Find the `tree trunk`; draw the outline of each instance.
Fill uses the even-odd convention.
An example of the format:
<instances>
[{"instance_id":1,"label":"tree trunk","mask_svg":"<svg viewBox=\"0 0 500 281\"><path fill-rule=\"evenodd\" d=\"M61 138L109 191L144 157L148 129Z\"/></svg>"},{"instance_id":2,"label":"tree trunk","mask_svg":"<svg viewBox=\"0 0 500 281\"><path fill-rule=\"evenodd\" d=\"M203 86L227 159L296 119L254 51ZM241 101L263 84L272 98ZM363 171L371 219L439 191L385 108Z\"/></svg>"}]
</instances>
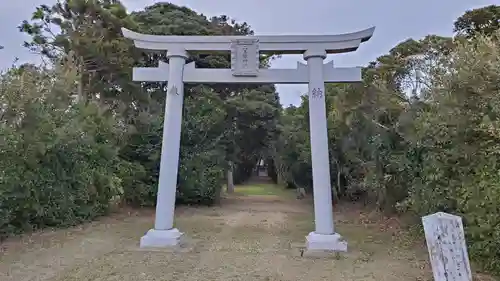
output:
<instances>
[{"instance_id":1,"label":"tree trunk","mask_svg":"<svg viewBox=\"0 0 500 281\"><path fill-rule=\"evenodd\" d=\"M84 96L83 89L83 76L79 79L78 84L77 102L79 103L83 101L83 94Z\"/></svg>"},{"instance_id":2,"label":"tree trunk","mask_svg":"<svg viewBox=\"0 0 500 281\"><path fill-rule=\"evenodd\" d=\"M227 173L227 193L232 193L234 192L234 188L233 171L233 165L231 161L229 161L229 167Z\"/></svg>"}]
</instances>

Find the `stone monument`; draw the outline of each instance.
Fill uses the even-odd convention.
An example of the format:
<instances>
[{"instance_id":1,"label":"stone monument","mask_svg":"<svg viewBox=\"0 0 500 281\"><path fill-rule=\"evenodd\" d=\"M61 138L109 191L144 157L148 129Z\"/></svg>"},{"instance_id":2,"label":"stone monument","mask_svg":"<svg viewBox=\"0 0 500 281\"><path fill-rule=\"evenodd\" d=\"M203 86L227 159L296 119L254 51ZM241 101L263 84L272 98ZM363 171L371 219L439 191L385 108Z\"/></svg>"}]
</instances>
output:
<instances>
[{"instance_id":1,"label":"stone monument","mask_svg":"<svg viewBox=\"0 0 500 281\"><path fill-rule=\"evenodd\" d=\"M441 212L423 217L422 220L431 264L435 281L472 281L470 266L467 249L461 217Z\"/></svg>"}]
</instances>

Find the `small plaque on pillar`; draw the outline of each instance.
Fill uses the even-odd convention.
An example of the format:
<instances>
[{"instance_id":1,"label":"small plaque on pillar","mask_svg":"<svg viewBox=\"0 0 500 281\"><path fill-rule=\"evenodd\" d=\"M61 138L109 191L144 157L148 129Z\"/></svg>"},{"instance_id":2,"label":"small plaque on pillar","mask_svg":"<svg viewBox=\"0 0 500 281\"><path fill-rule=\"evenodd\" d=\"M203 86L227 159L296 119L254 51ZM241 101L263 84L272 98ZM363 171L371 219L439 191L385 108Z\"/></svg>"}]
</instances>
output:
<instances>
[{"instance_id":1,"label":"small plaque on pillar","mask_svg":"<svg viewBox=\"0 0 500 281\"><path fill-rule=\"evenodd\" d=\"M259 60L259 48L257 39L237 39L232 41L231 48L231 68L233 76L254 77L258 76L260 63Z\"/></svg>"}]
</instances>

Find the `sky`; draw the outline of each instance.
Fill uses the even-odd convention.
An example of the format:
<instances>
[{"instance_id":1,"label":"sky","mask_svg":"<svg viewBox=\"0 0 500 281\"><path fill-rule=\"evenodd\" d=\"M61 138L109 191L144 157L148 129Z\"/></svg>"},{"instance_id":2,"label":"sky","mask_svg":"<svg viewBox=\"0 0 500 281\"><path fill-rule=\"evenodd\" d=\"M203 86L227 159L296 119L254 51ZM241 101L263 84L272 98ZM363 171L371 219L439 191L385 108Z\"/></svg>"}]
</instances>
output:
<instances>
[{"instance_id":1,"label":"sky","mask_svg":"<svg viewBox=\"0 0 500 281\"><path fill-rule=\"evenodd\" d=\"M310 0L304 1L294 0L172 0L168 2L188 7L207 16L226 15L239 21L245 21L251 25L256 35L309 34L331 34L348 33L376 26L374 36L367 42L362 44L356 52L329 56L326 61L333 60L335 65L341 67L364 66L387 52L397 44L409 38L419 39L429 34L435 34L443 36L452 36L453 21L467 10L493 4L500 5L500 0L420 0L416 1L390 0L347 0L343 1L331 0ZM5 47L0 53L0 69L5 69L12 65L15 58L20 58L18 63L38 62L40 58L31 54L21 46L26 37L16 29L21 21L30 17L36 6L55 2L55 0L30 0L14 1L2 0L0 12L0 45ZM299 105L301 96L307 91L307 85L278 85L281 103L286 106L290 104ZM301 55L287 55L274 62L272 67L283 68L296 68L296 62L303 60ZM148 0L121 0L129 10L139 10L158 1Z\"/></svg>"}]
</instances>

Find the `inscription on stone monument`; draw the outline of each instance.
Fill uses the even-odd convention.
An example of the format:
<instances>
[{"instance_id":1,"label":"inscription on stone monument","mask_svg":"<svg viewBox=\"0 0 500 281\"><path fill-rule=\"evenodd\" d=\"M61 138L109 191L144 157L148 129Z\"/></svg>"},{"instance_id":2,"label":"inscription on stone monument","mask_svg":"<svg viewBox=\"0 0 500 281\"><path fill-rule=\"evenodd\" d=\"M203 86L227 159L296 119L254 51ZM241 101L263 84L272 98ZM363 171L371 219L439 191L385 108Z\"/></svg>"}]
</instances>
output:
<instances>
[{"instance_id":1,"label":"inscription on stone monument","mask_svg":"<svg viewBox=\"0 0 500 281\"><path fill-rule=\"evenodd\" d=\"M445 213L440 212L422 218L426 240L435 281L471 281L472 279L467 249L461 217Z\"/></svg>"},{"instance_id":2,"label":"inscription on stone monument","mask_svg":"<svg viewBox=\"0 0 500 281\"><path fill-rule=\"evenodd\" d=\"M259 48L257 39L237 39L232 41L231 48L231 68L233 76L243 76L254 77L258 76L259 70Z\"/></svg>"}]
</instances>

